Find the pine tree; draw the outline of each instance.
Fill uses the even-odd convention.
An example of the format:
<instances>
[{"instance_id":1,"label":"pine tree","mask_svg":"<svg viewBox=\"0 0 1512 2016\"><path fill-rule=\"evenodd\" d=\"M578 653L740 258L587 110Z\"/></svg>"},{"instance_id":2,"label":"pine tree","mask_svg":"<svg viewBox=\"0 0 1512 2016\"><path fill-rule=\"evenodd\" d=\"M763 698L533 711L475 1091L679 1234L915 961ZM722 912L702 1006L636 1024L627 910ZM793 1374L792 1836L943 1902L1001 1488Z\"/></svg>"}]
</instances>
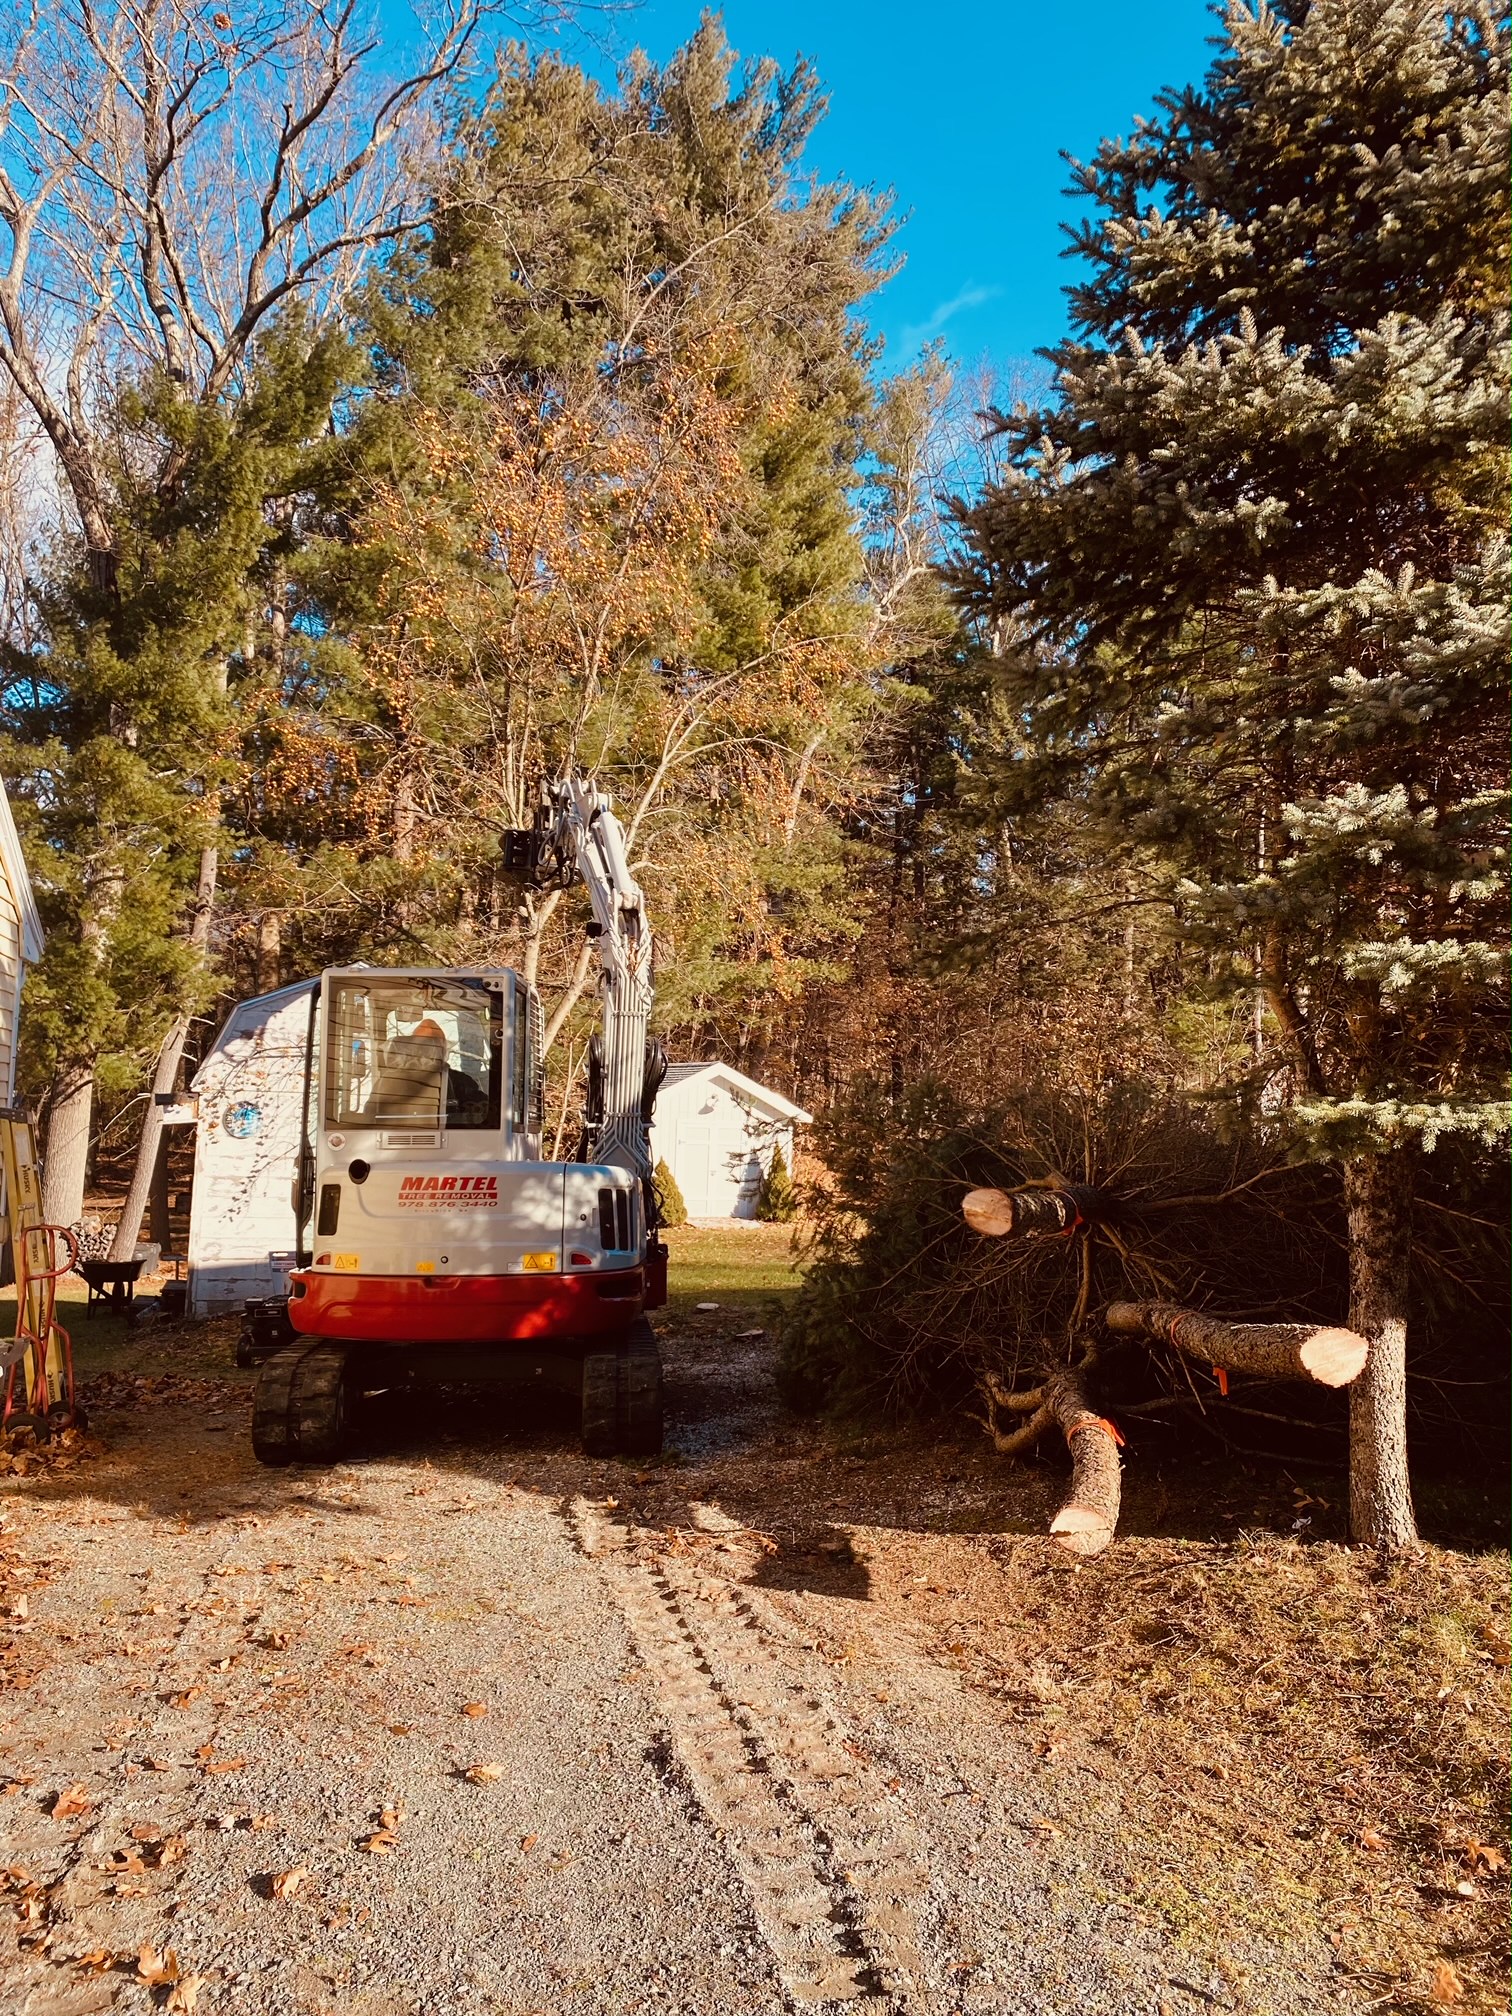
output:
<instances>
[{"instance_id":1,"label":"pine tree","mask_svg":"<svg viewBox=\"0 0 1512 2016\"><path fill-rule=\"evenodd\" d=\"M665 67L635 62L612 91L560 60L513 57L455 137L427 240L398 259L368 306L376 384L355 425L348 539L330 552L322 627L353 641L345 671L301 689L268 733L339 750L357 779L295 808L313 853L326 841L346 851L349 905L325 908L325 929L381 956L507 958L571 1000L592 968L577 899L503 891L497 871L497 829L527 819L533 780L581 764L615 790L655 909L669 1019L737 994L753 1020L800 984L810 922L832 935L839 864L831 835L802 818L816 727L844 718L874 653L853 497L873 397L858 307L886 269L885 210L866 193L807 179L801 154L824 101L808 66L740 65L711 21Z\"/></svg>"},{"instance_id":2,"label":"pine tree","mask_svg":"<svg viewBox=\"0 0 1512 2016\"><path fill-rule=\"evenodd\" d=\"M1349 1220L1353 1323L1372 1338L1371 1362L1351 1392L1351 1526L1357 1537L1396 1546L1416 1538L1405 1454L1405 1350L1414 1163L1450 1132L1490 1142L1505 1126L1505 539L1507 34L1498 9L1400 0L1285 0L1257 11L1231 6L1222 50L1203 87L1163 96L1157 116L1075 173L1098 212L1075 240L1093 275L1071 295L1077 334L1054 351L1055 403L1001 418L1005 477L962 515L971 550L954 578L968 608L1005 639L1004 689L1025 736L1009 767L1021 803L1079 799L1111 861L1128 861L1215 981L1259 992L1268 1042L1246 1091L1293 1129L1298 1151L1339 1162Z\"/></svg>"},{"instance_id":3,"label":"pine tree","mask_svg":"<svg viewBox=\"0 0 1512 2016\"><path fill-rule=\"evenodd\" d=\"M26 841L49 942L28 983L22 1030L22 1085L50 1097L45 1199L61 1223L77 1217L82 1199L93 1091L130 1096L158 1051L160 1090L171 1090L191 1016L208 1006L217 988L208 940L226 828L226 795L241 796L237 721L253 696L280 673L257 655L266 638L269 586L292 542L290 505L318 476L332 403L347 381L345 343L313 336L297 312L270 330L236 400L205 406L156 371L117 389L112 454L100 467L114 532L112 579L102 588L78 541L59 536L49 556L52 570L34 587L40 627L30 654L4 649L8 677L0 707L0 754ZM124 1245L135 1244L161 1122L149 1105L135 1187L120 1227ZM179 465L171 486L161 481L161 463L171 452Z\"/></svg>"},{"instance_id":4,"label":"pine tree","mask_svg":"<svg viewBox=\"0 0 1512 2016\"><path fill-rule=\"evenodd\" d=\"M660 1157L655 1165L654 1182L659 1202L661 1225L665 1228L675 1228L688 1224L688 1213L685 1200L675 1177L665 1159Z\"/></svg>"},{"instance_id":5,"label":"pine tree","mask_svg":"<svg viewBox=\"0 0 1512 2016\"><path fill-rule=\"evenodd\" d=\"M755 1215L762 1222L789 1223L798 1217L799 1203L797 1191L789 1171L781 1141L773 1143L770 1162L765 1171L758 1192Z\"/></svg>"}]
</instances>

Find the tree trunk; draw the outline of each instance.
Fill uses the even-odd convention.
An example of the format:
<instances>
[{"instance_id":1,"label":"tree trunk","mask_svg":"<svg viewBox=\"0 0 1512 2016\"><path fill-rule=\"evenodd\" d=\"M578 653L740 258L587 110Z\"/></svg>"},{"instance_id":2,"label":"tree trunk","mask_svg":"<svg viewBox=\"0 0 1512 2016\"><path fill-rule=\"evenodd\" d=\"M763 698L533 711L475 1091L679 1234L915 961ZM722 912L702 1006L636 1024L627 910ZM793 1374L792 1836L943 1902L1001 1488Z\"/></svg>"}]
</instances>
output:
<instances>
[{"instance_id":1,"label":"tree trunk","mask_svg":"<svg viewBox=\"0 0 1512 2016\"><path fill-rule=\"evenodd\" d=\"M1088 1404L1084 1379L1093 1361L1090 1357L1080 1367L1051 1373L1039 1387L1024 1391L1009 1391L989 1372L979 1378L978 1389L987 1405L982 1420L1000 1454L1023 1455L1053 1426L1061 1431L1072 1460L1071 1488L1049 1527L1050 1539L1064 1552L1083 1559L1104 1553L1115 1535L1121 1500L1120 1438L1115 1427ZM1005 1430L998 1421L1000 1412L1021 1416L1018 1427Z\"/></svg>"},{"instance_id":2,"label":"tree trunk","mask_svg":"<svg viewBox=\"0 0 1512 2016\"><path fill-rule=\"evenodd\" d=\"M1053 1189L1027 1188L1011 1191L986 1188L970 1190L962 1200L962 1213L971 1228L986 1237L1068 1232L1107 1215L1108 1198L1103 1192L1087 1186L1067 1185Z\"/></svg>"},{"instance_id":3,"label":"tree trunk","mask_svg":"<svg viewBox=\"0 0 1512 2016\"><path fill-rule=\"evenodd\" d=\"M1072 1459L1073 1473L1071 1491L1051 1522L1050 1537L1061 1550L1083 1559L1103 1553L1114 1539L1121 1502L1121 1469L1118 1434L1110 1423L1088 1404L1081 1372L1067 1371L1054 1376L1045 1386L1046 1406L1064 1436Z\"/></svg>"},{"instance_id":4,"label":"tree trunk","mask_svg":"<svg viewBox=\"0 0 1512 2016\"><path fill-rule=\"evenodd\" d=\"M1411 1245L1412 1166L1406 1150L1355 1157L1344 1164L1343 1176L1348 1222L1351 1287L1350 1325L1371 1340L1370 1360L1350 1394L1350 1531L1355 1539L1384 1549L1413 1548L1418 1539L1410 1486L1406 1441L1406 1337Z\"/></svg>"},{"instance_id":5,"label":"tree trunk","mask_svg":"<svg viewBox=\"0 0 1512 2016\"><path fill-rule=\"evenodd\" d=\"M42 1212L46 1223L73 1226L83 1213L93 1107L94 1083L92 1062L67 1064L59 1073L51 1098L42 1184Z\"/></svg>"},{"instance_id":6,"label":"tree trunk","mask_svg":"<svg viewBox=\"0 0 1512 2016\"><path fill-rule=\"evenodd\" d=\"M1104 1314L1108 1329L1117 1334L1142 1334L1167 1343L1187 1357L1220 1368L1277 1380L1307 1380L1335 1388L1357 1380L1373 1355L1366 1337L1350 1330L1312 1324L1239 1324L1166 1302L1113 1302Z\"/></svg>"},{"instance_id":7,"label":"tree trunk","mask_svg":"<svg viewBox=\"0 0 1512 2016\"><path fill-rule=\"evenodd\" d=\"M157 1095L173 1093L192 1018L182 1013L172 1021L160 1048L129 1187L109 1256L112 1261L130 1261L137 1245L150 1194L163 1126ZM206 946L214 907L218 867L218 850L213 846L202 850L192 919L187 942L202 956Z\"/></svg>"},{"instance_id":8,"label":"tree trunk","mask_svg":"<svg viewBox=\"0 0 1512 2016\"><path fill-rule=\"evenodd\" d=\"M257 928L255 985L259 993L271 992L278 988L281 978L282 943L281 936L281 911L269 910L260 914Z\"/></svg>"},{"instance_id":9,"label":"tree trunk","mask_svg":"<svg viewBox=\"0 0 1512 2016\"><path fill-rule=\"evenodd\" d=\"M149 1202L149 1241L158 1245L162 1253L167 1254L172 1248L171 1216L171 1193L168 1160L169 1137L167 1130L160 1130L159 1143L152 1173Z\"/></svg>"}]
</instances>

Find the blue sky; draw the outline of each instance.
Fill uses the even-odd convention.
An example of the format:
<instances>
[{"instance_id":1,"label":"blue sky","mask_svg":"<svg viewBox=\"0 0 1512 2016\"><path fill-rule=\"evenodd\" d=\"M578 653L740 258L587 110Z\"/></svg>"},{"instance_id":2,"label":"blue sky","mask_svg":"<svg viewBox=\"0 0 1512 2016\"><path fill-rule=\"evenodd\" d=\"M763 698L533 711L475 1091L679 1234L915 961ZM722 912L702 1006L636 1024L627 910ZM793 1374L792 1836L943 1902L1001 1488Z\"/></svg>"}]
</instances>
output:
<instances>
[{"instance_id":1,"label":"blue sky","mask_svg":"<svg viewBox=\"0 0 1512 2016\"><path fill-rule=\"evenodd\" d=\"M809 151L819 173L896 191L899 208L911 214L898 239L906 267L873 302L872 320L888 340L884 367L898 368L932 335L965 363L986 358L1006 370L1065 331L1063 290L1073 272L1058 225L1074 214L1061 148L1086 159L1102 135L1127 133L1163 85L1196 81L1208 67L1218 25L1205 0L1086 0L1075 9L1029 0L949 0L931 7L894 0L731 0L722 10L729 39L742 55L770 54L786 63L800 52L814 63L830 94L831 110ZM699 0L646 0L596 21L595 34L625 50L639 45L662 61L697 28Z\"/></svg>"}]
</instances>

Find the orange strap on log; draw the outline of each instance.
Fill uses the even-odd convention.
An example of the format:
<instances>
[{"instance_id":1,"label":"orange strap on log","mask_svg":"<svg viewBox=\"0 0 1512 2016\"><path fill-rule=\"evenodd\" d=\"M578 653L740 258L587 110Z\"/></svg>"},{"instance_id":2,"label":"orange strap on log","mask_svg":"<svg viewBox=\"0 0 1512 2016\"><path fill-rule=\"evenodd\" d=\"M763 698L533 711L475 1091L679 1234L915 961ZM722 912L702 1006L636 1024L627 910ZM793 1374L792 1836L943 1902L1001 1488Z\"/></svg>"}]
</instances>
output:
<instances>
[{"instance_id":1,"label":"orange strap on log","mask_svg":"<svg viewBox=\"0 0 1512 2016\"><path fill-rule=\"evenodd\" d=\"M1117 1447L1125 1447L1125 1439L1112 1421L1104 1417L1087 1417L1074 1424L1067 1432L1067 1441L1083 1430L1096 1427L1106 1433Z\"/></svg>"}]
</instances>

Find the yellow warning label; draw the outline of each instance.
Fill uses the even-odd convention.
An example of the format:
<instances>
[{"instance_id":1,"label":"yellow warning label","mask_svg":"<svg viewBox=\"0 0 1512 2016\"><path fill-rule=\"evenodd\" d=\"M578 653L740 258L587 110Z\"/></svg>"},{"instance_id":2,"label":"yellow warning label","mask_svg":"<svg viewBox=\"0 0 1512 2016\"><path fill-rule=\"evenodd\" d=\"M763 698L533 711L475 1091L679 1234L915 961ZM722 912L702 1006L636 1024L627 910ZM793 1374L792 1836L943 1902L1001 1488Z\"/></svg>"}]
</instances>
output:
<instances>
[{"instance_id":1,"label":"yellow warning label","mask_svg":"<svg viewBox=\"0 0 1512 2016\"><path fill-rule=\"evenodd\" d=\"M359 1256L354 1254L335 1254L332 1259L331 1265L336 1271L351 1272L359 1271Z\"/></svg>"},{"instance_id":2,"label":"yellow warning label","mask_svg":"<svg viewBox=\"0 0 1512 2016\"><path fill-rule=\"evenodd\" d=\"M555 1272L558 1265L558 1255L553 1251L545 1252L526 1253L522 1257L522 1270L529 1272Z\"/></svg>"}]
</instances>

